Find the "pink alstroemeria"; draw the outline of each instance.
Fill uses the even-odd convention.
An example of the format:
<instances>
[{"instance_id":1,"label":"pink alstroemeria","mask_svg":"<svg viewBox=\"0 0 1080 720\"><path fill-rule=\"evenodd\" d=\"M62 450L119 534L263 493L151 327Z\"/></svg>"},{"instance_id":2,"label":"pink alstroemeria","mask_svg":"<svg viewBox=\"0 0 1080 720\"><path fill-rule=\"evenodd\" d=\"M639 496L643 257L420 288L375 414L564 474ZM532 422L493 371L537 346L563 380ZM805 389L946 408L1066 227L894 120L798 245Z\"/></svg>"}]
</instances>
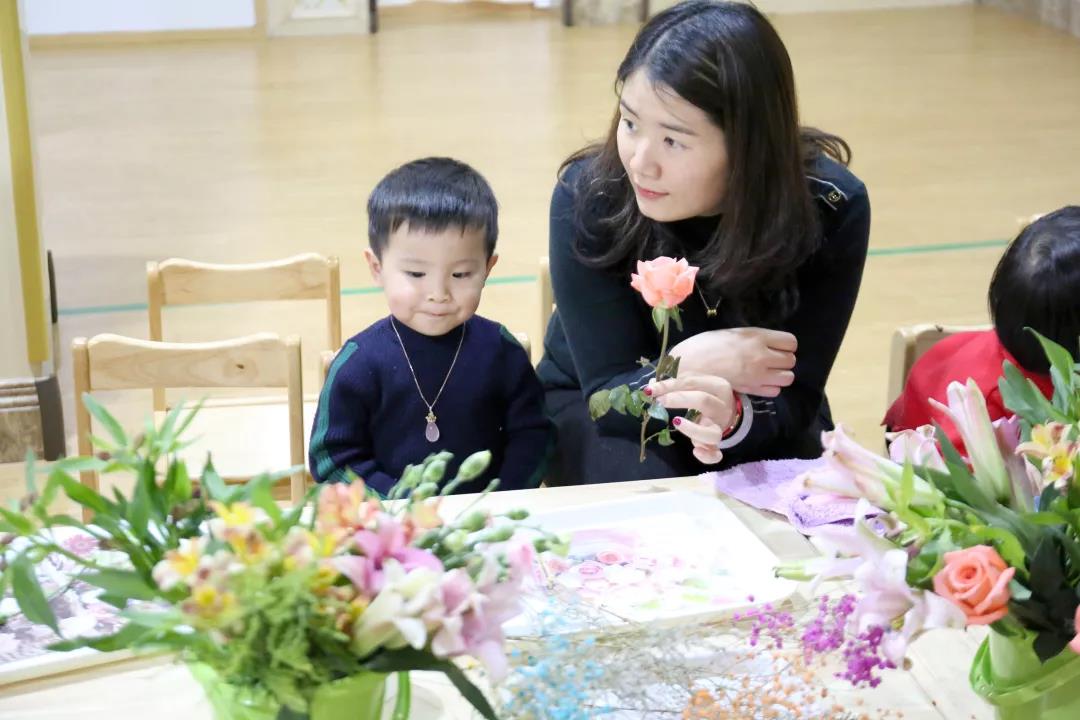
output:
<instances>
[{"instance_id":1,"label":"pink alstroemeria","mask_svg":"<svg viewBox=\"0 0 1080 720\"><path fill-rule=\"evenodd\" d=\"M362 555L346 555L335 557L333 562L336 569L348 578L361 593L370 597L381 591L383 584L383 566L390 559L398 562L406 573L418 567L440 572L444 569L441 562L432 552L408 546L406 529L392 516L382 513L376 518L375 530L360 530L353 535L353 544Z\"/></svg>"},{"instance_id":2,"label":"pink alstroemeria","mask_svg":"<svg viewBox=\"0 0 1080 720\"><path fill-rule=\"evenodd\" d=\"M468 653L482 662L493 679L498 680L504 677L508 669L505 653L502 626L521 612L521 584L525 577L532 572L535 555L531 543L512 539L505 547L509 568L509 573L489 557L474 582L463 570L452 570L443 576L438 596L441 602L431 608L425 616L429 623L436 622L441 626L432 639L432 651L442 658Z\"/></svg>"},{"instance_id":3,"label":"pink alstroemeria","mask_svg":"<svg viewBox=\"0 0 1080 720\"><path fill-rule=\"evenodd\" d=\"M877 507L890 510L895 508L890 489L894 495L899 490L904 467L861 446L850 437L841 425L834 430L822 432L823 456L827 464L822 468L809 471L800 477L805 488L856 498L864 498ZM943 496L935 487L916 474L913 481L913 492L910 502L911 506L926 507L935 507L943 501Z\"/></svg>"}]
</instances>

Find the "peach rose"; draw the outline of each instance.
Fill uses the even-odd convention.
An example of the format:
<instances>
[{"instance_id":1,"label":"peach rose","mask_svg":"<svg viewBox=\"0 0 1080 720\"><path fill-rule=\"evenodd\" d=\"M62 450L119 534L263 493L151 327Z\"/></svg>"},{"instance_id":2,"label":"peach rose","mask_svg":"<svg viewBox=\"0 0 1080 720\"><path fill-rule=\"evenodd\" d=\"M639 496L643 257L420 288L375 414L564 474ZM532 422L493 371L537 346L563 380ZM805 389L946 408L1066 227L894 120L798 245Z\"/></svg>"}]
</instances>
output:
<instances>
[{"instance_id":1,"label":"peach rose","mask_svg":"<svg viewBox=\"0 0 1080 720\"><path fill-rule=\"evenodd\" d=\"M646 303L653 307L675 308L680 304L693 292L695 277L699 268L688 264L686 260L662 256L650 261L638 261L637 268L638 272L631 274L631 287L641 293Z\"/></svg>"},{"instance_id":2,"label":"peach rose","mask_svg":"<svg viewBox=\"0 0 1080 720\"><path fill-rule=\"evenodd\" d=\"M933 578L934 591L960 608L966 616L968 625L988 625L1007 615L1007 604L1010 598L1008 584L1015 574L1015 568L1009 567L994 548L983 544L943 554L944 566Z\"/></svg>"}]
</instances>

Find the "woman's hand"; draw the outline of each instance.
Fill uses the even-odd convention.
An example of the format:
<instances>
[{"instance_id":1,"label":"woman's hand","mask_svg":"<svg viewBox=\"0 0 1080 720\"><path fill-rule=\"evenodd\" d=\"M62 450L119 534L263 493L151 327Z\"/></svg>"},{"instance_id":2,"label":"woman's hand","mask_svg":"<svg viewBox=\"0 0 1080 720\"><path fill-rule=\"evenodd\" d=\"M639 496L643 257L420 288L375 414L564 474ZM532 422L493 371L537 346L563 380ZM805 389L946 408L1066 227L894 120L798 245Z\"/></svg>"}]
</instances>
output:
<instances>
[{"instance_id":1,"label":"woman's hand","mask_svg":"<svg viewBox=\"0 0 1080 720\"><path fill-rule=\"evenodd\" d=\"M698 411L701 415L695 422L677 416L673 422L678 432L690 438L694 446L693 455L704 464L717 464L723 457L719 445L734 418L736 409L734 392L730 383L724 378L712 375L682 374L677 378L652 383L643 391L662 406L669 409L689 409Z\"/></svg>"},{"instance_id":2,"label":"woman's hand","mask_svg":"<svg viewBox=\"0 0 1080 720\"><path fill-rule=\"evenodd\" d=\"M672 348L671 354L680 358L679 373L719 376L728 380L735 391L762 397L776 397L784 387L790 386L794 381L793 369L796 361L797 339L790 333L759 328L748 327L704 332L687 339Z\"/></svg>"}]
</instances>

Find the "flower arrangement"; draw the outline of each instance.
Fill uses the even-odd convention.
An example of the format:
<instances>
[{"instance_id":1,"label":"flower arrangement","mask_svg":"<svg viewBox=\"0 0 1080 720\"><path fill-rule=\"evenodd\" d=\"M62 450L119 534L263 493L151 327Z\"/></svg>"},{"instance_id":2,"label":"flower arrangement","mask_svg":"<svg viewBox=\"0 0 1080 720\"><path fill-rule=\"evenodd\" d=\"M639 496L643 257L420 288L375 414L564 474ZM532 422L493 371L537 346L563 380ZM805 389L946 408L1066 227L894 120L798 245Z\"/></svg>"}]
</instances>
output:
<instances>
[{"instance_id":1,"label":"flower arrangement","mask_svg":"<svg viewBox=\"0 0 1080 720\"><path fill-rule=\"evenodd\" d=\"M851 527L829 527L814 534L829 556L810 566L780 568L781 575L853 580L856 598L848 618L849 629L859 635L871 634L876 638L875 669L902 666L908 644L924 631L944 627L990 626L991 633L972 666L974 688L997 705L1003 718L1014 708L1018 717L1073 717L1080 702L1080 446L1080 373L1068 350L1039 337L1050 361L1055 393L1050 401L1009 362L999 385L1003 398L1016 417L991 422L981 392L974 382L950 384L944 409L959 431L968 455L964 458L943 433L927 427L892 435L889 458L881 457L855 443L841 428L823 434L825 466L803 476L809 489L859 499L858 516Z\"/></svg>"},{"instance_id":2,"label":"flower arrangement","mask_svg":"<svg viewBox=\"0 0 1080 720\"><path fill-rule=\"evenodd\" d=\"M300 506L284 509L272 498L271 485L289 472L262 475L241 486L227 486L208 461L196 487L176 452L194 413L175 408L160 426L130 438L108 412L87 395L86 406L109 434L96 457L65 459L46 467L44 488L29 499L24 513L0 507L0 531L17 537L6 549L2 586L10 588L27 620L60 630L33 567L55 554L78 565L83 582L101 589L100 600L117 608L125 624L110 635L62 639L50 649L156 649L179 653L206 686L224 719L236 705L266 707L266 717L316 717L322 689L352 678L376 675L378 682L369 685L375 713L381 712L383 678L388 673L427 670L443 672L485 718L496 718L486 698L452 660L466 655L481 661L496 680L507 671L502 623L519 612L522 579L532 572L534 552L557 548L557 539L532 529L521 533L528 512L515 510L499 517L471 509L449 523L438 516L440 497L484 472L491 455L480 452L463 461L455 478L443 484L449 453L439 453L408 469L385 501L366 491L362 480L314 489ZM71 473L83 470L130 473L137 479L130 498L116 491L111 499L81 484ZM53 537L57 528L77 528L123 560L109 566L71 551ZM93 516L85 523L67 515L51 515L50 506L61 491ZM32 491L39 471L30 463L27 476ZM212 690L223 686L231 689L228 697Z\"/></svg>"},{"instance_id":3,"label":"flower arrangement","mask_svg":"<svg viewBox=\"0 0 1080 720\"><path fill-rule=\"evenodd\" d=\"M652 320L661 336L660 354L655 364L647 358L641 358L640 365L653 369L656 381L678 377L679 359L668 354L670 323L674 322L681 331L682 325L679 307L693 291L698 267L689 265L686 260L662 256L650 261L637 261L637 273L631 273L631 287L638 291L644 300L652 309ZM665 407L652 399L644 388L631 388L627 383L614 388L598 390L590 396L588 404L591 417L596 420L612 411L641 419L640 446L640 461L644 463L647 443L654 439L662 446L673 445L669 423L669 413ZM650 420L657 420L665 425L661 430L648 434ZM694 420L697 412L689 411L687 419Z\"/></svg>"}]
</instances>

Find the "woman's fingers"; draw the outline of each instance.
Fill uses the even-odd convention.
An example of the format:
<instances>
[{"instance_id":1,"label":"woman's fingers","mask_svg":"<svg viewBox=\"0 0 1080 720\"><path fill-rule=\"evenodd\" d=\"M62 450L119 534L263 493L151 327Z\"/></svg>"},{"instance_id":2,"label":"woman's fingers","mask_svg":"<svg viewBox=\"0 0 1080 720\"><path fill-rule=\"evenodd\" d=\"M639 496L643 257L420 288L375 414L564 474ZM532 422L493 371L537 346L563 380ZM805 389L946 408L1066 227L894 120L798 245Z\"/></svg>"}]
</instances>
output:
<instances>
[{"instance_id":1,"label":"woman's fingers","mask_svg":"<svg viewBox=\"0 0 1080 720\"><path fill-rule=\"evenodd\" d=\"M722 427L730 423L734 408L733 395L730 385L725 379L714 376L701 375L683 377L652 384L646 389L646 393L662 406L668 408L691 409L699 411L705 418Z\"/></svg>"},{"instance_id":2,"label":"woman's fingers","mask_svg":"<svg viewBox=\"0 0 1080 720\"><path fill-rule=\"evenodd\" d=\"M693 449L693 454L698 460L704 464L715 464L720 462L723 457L723 453L715 446L701 446L695 445Z\"/></svg>"},{"instance_id":3,"label":"woman's fingers","mask_svg":"<svg viewBox=\"0 0 1080 720\"><path fill-rule=\"evenodd\" d=\"M792 334L784 331L768 330L761 330L767 346L775 350L785 351L789 353L796 353L798 344L797 338Z\"/></svg>"},{"instance_id":4,"label":"woman's fingers","mask_svg":"<svg viewBox=\"0 0 1080 720\"><path fill-rule=\"evenodd\" d=\"M654 398L660 398L672 392L696 391L703 392L722 398L730 396L732 392L730 383L725 379L718 376L705 374L686 374L676 378L650 383L645 393Z\"/></svg>"},{"instance_id":5,"label":"woman's fingers","mask_svg":"<svg viewBox=\"0 0 1080 720\"><path fill-rule=\"evenodd\" d=\"M673 422L677 431L691 439L696 446L710 446L717 447L722 440L724 431L722 427L706 420L703 417L703 422L693 422L681 417L676 417Z\"/></svg>"},{"instance_id":6,"label":"woman's fingers","mask_svg":"<svg viewBox=\"0 0 1080 720\"><path fill-rule=\"evenodd\" d=\"M765 366L772 370L791 370L795 367L796 361L796 355L792 352L787 352L774 349L770 349L767 354L765 360Z\"/></svg>"}]
</instances>

